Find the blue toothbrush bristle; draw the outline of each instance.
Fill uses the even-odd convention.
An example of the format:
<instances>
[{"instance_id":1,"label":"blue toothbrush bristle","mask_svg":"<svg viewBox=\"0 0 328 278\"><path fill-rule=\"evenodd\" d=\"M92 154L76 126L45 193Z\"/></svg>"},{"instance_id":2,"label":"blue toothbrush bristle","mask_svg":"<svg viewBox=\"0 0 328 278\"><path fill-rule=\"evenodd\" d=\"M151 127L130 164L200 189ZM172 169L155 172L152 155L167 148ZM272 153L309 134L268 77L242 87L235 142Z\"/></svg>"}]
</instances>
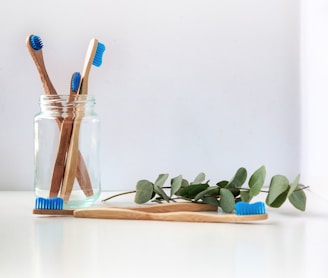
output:
<instances>
[{"instance_id":1,"label":"blue toothbrush bristle","mask_svg":"<svg viewBox=\"0 0 328 278\"><path fill-rule=\"evenodd\" d=\"M30 43L33 49L38 51L38 50L42 49L43 45L41 38L38 36L34 35L30 37Z\"/></svg>"},{"instance_id":2,"label":"blue toothbrush bristle","mask_svg":"<svg viewBox=\"0 0 328 278\"><path fill-rule=\"evenodd\" d=\"M266 210L265 205L263 202L258 202L251 204L244 202L237 202L235 206L236 215L253 215L262 214L266 214Z\"/></svg>"},{"instance_id":3,"label":"blue toothbrush bristle","mask_svg":"<svg viewBox=\"0 0 328 278\"><path fill-rule=\"evenodd\" d=\"M79 72L75 72L72 76L71 83L71 89L73 92L77 92L78 89L80 85L81 78L81 74Z\"/></svg>"},{"instance_id":4,"label":"blue toothbrush bristle","mask_svg":"<svg viewBox=\"0 0 328 278\"><path fill-rule=\"evenodd\" d=\"M97 47L93 61L92 65L93 64L95 66L100 67L102 63L102 57L105 50L105 45L99 42L98 43Z\"/></svg>"},{"instance_id":5,"label":"blue toothbrush bristle","mask_svg":"<svg viewBox=\"0 0 328 278\"><path fill-rule=\"evenodd\" d=\"M63 203L64 205L63 199L59 197L51 198L47 198L38 197L35 201L35 207L36 209L53 210L62 210L63 208Z\"/></svg>"}]
</instances>

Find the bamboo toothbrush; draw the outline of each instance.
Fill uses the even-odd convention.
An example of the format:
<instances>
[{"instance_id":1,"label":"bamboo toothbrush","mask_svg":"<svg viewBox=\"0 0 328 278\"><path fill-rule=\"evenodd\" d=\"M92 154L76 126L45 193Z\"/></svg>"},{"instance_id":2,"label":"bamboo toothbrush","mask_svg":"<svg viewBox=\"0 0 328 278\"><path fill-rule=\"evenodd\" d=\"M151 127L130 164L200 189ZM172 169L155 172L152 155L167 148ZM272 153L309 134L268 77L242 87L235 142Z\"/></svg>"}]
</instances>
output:
<instances>
[{"instance_id":1,"label":"bamboo toothbrush","mask_svg":"<svg viewBox=\"0 0 328 278\"><path fill-rule=\"evenodd\" d=\"M263 220L269 218L265 211L265 206L263 202L259 202L252 204L241 202L235 206L236 214L209 214L186 211L180 211L161 213L145 212L122 208L100 208L78 209L73 212L74 217L85 218L110 219L139 220L173 221L180 222L201 222L224 223L239 223Z\"/></svg>"},{"instance_id":2,"label":"bamboo toothbrush","mask_svg":"<svg viewBox=\"0 0 328 278\"><path fill-rule=\"evenodd\" d=\"M105 48L104 44L100 43L97 39L93 38L89 43L88 49L87 51L83 69L82 74L81 84L80 87L79 94L83 95L88 94L88 84L89 76L92 65L97 66L95 67L100 67L102 63L102 57L104 50L105 52Z\"/></svg>"},{"instance_id":3,"label":"bamboo toothbrush","mask_svg":"<svg viewBox=\"0 0 328 278\"><path fill-rule=\"evenodd\" d=\"M85 195L86 196L93 196L93 189L91 183L90 177L86 166L81 154L78 150L78 154L77 163L78 161L76 177L79 184ZM74 94L73 97L76 97L76 93L77 94L80 87L81 81L81 77L80 73L76 72L77 73L74 73L71 80L70 95ZM68 150L73 126L73 120L75 119L71 119L70 123L70 128L68 141L66 147L66 154ZM62 178L64 178L64 172L62 172ZM74 100L73 98L72 101Z\"/></svg>"},{"instance_id":4,"label":"bamboo toothbrush","mask_svg":"<svg viewBox=\"0 0 328 278\"><path fill-rule=\"evenodd\" d=\"M162 213L178 211L217 211L217 206L206 204L186 202L174 202L176 203L159 204L153 205L135 206L121 207L121 209L126 209L140 211L158 213ZM63 209L63 199L58 197L54 198L47 198L37 197L35 203L35 207L33 210L33 214L45 215L54 216L58 216L73 215L75 209ZM106 208L119 208L112 206L106 206Z\"/></svg>"},{"instance_id":5,"label":"bamboo toothbrush","mask_svg":"<svg viewBox=\"0 0 328 278\"><path fill-rule=\"evenodd\" d=\"M58 95L47 73L44 61L42 47L43 49L43 43L40 37L36 35L29 35L26 40L26 44L30 54L36 66L40 76L44 90L46 95ZM85 163L80 151L78 151L78 161L77 178L81 188L86 196L93 195L91 183ZM62 119L57 117L56 121L59 128L61 128L61 123ZM52 196L55 194L51 193L49 194Z\"/></svg>"},{"instance_id":6,"label":"bamboo toothbrush","mask_svg":"<svg viewBox=\"0 0 328 278\"><path fill-rule=\"evenodd\" d=\"M31 35L29 36L28 36L26 41L27 47L33 59L39 73L45 93L48 95L56 95L57 93L49 77L45 66L42 49L43 45L42 41L40 37L35 35Z\"/></svg>"},{"instance_id":7,"label":"bamboo toothbrush","mask_svg":"<svg viewBox=\"0 0 328 278\"><path fill-rule=\"evenodd\" d=\"M109 219L140 220L151 220L164 221L187 222L202 222L225 223L237 223L248 222L253 221L264 220L268 218L267 214L249 215L234 215L226 214L222 215L216 214L208 214L192 212L182 211L177 212L157 213L152 213L128 209L114 208L95 208L93 209L78 209L73 212L74 217L85 218Z\"/></svg>"},{"instance_id":8,"label":"bamboo toothbrush","mask_svg":"<svg viewBox=\"0 0 328 278\"><path fill-rule=\"evenodd\" d=\"M201 222L224 223L239 223L263 220L267 219L268 217L265 210L265 205L262 201L252 204L241 202L235 208L236 214L209 214L186 211L180 211L161 213L155 213L142 211L138 211L122 208L100 208L78 209L73 212L74 217L86 218L109 219L139 220L175 221L178 222Z\"/></svg>"},{"instance_id":9,"label":"bamboo toothbrush","mask_svg":"<svg viewBox=\"0 0 328 278\"><path fill-rule=\"evenodd\" d=\"M67 110L68 115L63 120L61 124L60 134L60 138L58 146L57 154L54 166L51 184L49 197L52 198L58 196L58 195L64 174L66 158L67 151L69 147L69 145L73 124L73 107L71 107L74 100L76 94L80 85L81 76L79 72L75 72L72 76L70 86L70 93L68 101L68 112ZM93 187L89 186L91 187L84 191L87 192L87 196L93 195L92 188ZM84 186L84 182L80 182L81 187ZM87 184L91 184L90 182Z\"/></svg>"},{"instance_id":10,"label":"bamboo toothbrush","mask_svg":"<svg viewBox=\"0 0 328 278\"><path fill-rule=\"evenodd\" d=\"M76 110L76 114L75 118L68 152L62 188L60 195L63 199L65 203L67 203L73 188L74 180L76 176L78 163L77 157L79 138L79 134L81 122L84 113L83 112L80 105L77 105ZM96 39L92 39L89 44L83 69L80 87L77 95L77 99L79 99L79 95L87 95L88 91L88 79L92 64L98 67L101 65L103 52L105 51L105 46ZM84 174L82 171L82 175Z\"/></svg>"}]
</instances>

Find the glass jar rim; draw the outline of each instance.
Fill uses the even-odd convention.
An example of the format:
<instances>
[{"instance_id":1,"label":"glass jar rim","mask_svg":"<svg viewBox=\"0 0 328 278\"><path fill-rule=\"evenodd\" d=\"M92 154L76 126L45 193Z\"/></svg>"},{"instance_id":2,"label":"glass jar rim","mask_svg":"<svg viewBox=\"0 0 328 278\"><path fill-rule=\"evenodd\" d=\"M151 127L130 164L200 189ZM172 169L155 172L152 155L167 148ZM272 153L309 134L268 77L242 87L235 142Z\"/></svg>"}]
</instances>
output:
<instances>
[{"instance_id":1,"label":"glass jar rim","mask_svg":"<svg viewBox=\"0 0 328 278\"><path fill-rule=\"evenodd\" d=\"M39 100L40 104L51 104L55 102L62 103L72 103L76 104L83 103L95 103L95 98L93 95L85 94L76 95L64 94L56 94L51 95L40 95Z\"/></svg>"}]
</instances>

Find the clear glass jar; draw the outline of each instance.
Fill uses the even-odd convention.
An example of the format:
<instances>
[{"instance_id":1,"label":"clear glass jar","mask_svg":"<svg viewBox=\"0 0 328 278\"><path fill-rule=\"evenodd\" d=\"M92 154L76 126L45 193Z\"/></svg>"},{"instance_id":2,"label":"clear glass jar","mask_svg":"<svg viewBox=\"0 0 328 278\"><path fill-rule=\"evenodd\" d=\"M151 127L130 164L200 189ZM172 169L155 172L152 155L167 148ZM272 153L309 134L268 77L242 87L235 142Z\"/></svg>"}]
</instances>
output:
<instances>
[{"instance_id":1,"label":"clear glass jar","mask_svg":"<svg viewBox=\"0 0 328 278\"><path fill-rule=\"evenodd\" d=\"M99 197L101 190L99 156L99 149L100 121L98 116L95 112L95 98L89 95L42 95L40 98L40 111L34 118L34 159L35 163L34 178L34 187L36 197L52 198L57 196L64 199L64 208L74 208L87 207L94 203Z\"/></svg>"}]
</instances>

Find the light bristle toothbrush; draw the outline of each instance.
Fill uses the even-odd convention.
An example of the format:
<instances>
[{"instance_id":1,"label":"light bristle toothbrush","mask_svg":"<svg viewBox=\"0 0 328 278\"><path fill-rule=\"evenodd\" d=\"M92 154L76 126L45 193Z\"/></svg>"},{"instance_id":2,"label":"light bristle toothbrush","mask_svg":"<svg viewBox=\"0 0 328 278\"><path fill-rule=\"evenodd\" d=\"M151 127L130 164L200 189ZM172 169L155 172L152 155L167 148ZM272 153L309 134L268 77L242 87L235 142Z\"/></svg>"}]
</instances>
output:
<instances>
[{"instance_id":1,"label":"light bristle toothbrush","mask_svg":"<svg viewBox=\"0 0 328 278\"><path fill-rule=\"evenodd\" d=\"M57 93L48 75L45 65L43 55L43 50L42 52L43 45L42 41L40 37L35 35L31 35L27 37L26 42L27 47L33 59L39 73L45 93L48 95L56 95Z\"/></svg>"},{"instance_id":2,"label":"light bristle toothbrush","mask_svg":"<svg viewBox=\"0 0 328 278\"><path fill-rule=\"evenodd\" d=\"M258 202L251 204L244 202L238 202L235 206L235 214L213 214L198 213L201 211L216 211L218 207L205 204L195 203L173 203L135 207L99 207L71 210L62 209L63 205L63 201L61 198L49 199L37 198L33 214L50 215L72 215L79 218L115 219L130 220L150 220L165 221L188 222L199 222L222 223L243 223L264 220L268 219L268 214L266 213L265 204L262 202Z\"/></svg>"},{"instance_id":3,"label":"light bristle toothbrush","mask_svg":"<svg viewBox=\"0 0 328 278\"><path fill-rule=\"evenodd\" d=\"M73 188L74 180L76 176L78 163L77 159L77 155L79 139L80 124L84 114L78 104L76 110L72 133L68 151L66 164L63 182L60 197L63 198L64 202L67 203L71 194ZM88 79L92 64L98 67L102 64L101 63L103 54L105 50L105 46L96 39L92 39L89 44L82 73L80 87L77 96L77 100L79 99L79 95L86 95L88 92ZM83 175L83 171L81 174Z\"/></svg>"}]
</instances>

